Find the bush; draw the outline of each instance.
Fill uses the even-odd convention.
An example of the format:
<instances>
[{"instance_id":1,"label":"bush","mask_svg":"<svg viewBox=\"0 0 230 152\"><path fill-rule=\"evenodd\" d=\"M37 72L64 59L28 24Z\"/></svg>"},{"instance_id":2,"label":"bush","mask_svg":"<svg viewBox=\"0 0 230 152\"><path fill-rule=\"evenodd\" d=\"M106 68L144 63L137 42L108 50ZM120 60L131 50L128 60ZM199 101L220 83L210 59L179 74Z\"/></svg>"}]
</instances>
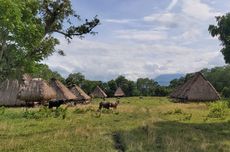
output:
<instances>
[{"instance_id":1,"label":"bush","mask_svg":"<svg viewBox=\"0 0 230 152\"><path fill-rule=\"evenodd\" d=\"M61 116L63 120L64 119L66 118L67 110L67 106L66 108L62 108L60 107L54 110L54 112L53 117L56 118Z\"/></svg>"},{"instance_id":2,"label":"bush","mask_svg":"<svg viewBox=\"0 0 230 152\"><path fill-rule=\"evenodd\" d=\"M183 113L181 109L177 108L174 110L174 114L182 114Z\"/></svg>"},{"instance_id":3,"label":"bush","mask_svg":"<svg viewBox=\"0 0 230 152\"><path fill-rule=\"evenodd\" d=\"M6 107L2 106L0 108L0 113L2 116L5 112L5 108Z\"/></svg>"},{"instance_id":4,"label":"bush","mask_svg":"<svg viewBox=\"0 0 230 152\"><path fill-rule=\"evenodd\" d=\"M224 87L222 91L222 96L226 97L224 98L229 98L230 96L230 88L226 87Z\"/></svg>"},{"instance_id":5,"label":"bush","mask_svg":"<svg viewBox=\"0 0 230 152\"><path fill-rule=\"evenodd\" d=\"M62 117L62 119L65 119L67 112L67 106L66 108L62 108L60 107L54 110L50 109L47 108L47 107L43 107L41 108L37 111L35 111L27 109L24 111L22 116L27 119L38 119L51 117L55 118Z\"/></svg>"},{"instance_id":6,"label":"bush","mask_svg":"<svg viewBox=\"0 0 230 152\"><path fill-rule=\"evenodd\" d=\"M213 118L223 118L224 114L225 114L226 110L228 107L228 106L227 102L218 102L210 104L209 108L209 112L208 117Z\"/></svg>"},{"instance_id":7,"label":"bush","mask_svg":"<svg viewBox=\"0 0 230 152\"><path fill-rule=\"evenodd\" d=\"M170 94L171 90L169 88L161 86L160 86L156 88L155 93L156 96L168 96Z\"/></svg>"},{"instance_id":8,"label":"bush","mask_svg":"<svg viewBox=\"0 0 230 152\"><path fill-rule=\"evenodd\" d=\"M183 109L177 108L176 109L168 111L162 114L167 115L173 115L177 117L178 119L176 120L183 120L181 121L191 120L192 116L192 114L191 113L187 113L183 111L181 110Z\"/></svg>"},{"instance_id":9,"label":"bush","mask_svg":"<svg viewBox=\"0 0 230 152\"><path fill-rule=\"evenodd\" d=\"M27 109L23 112L23 116L22 114L23 118L30 119L39 119L40 118L39 114L34 111L32 111Z\"/></svg>"}]
</instances>

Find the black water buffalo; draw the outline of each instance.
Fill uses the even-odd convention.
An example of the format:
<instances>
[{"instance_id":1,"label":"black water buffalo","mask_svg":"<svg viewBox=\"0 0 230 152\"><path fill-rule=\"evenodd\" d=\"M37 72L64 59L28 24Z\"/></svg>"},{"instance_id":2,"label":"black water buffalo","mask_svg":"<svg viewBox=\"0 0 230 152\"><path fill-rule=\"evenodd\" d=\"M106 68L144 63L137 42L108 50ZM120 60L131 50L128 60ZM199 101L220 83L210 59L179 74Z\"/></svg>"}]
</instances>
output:
<instances>
[{"instance_id":1,"label":"black water buffalo","mask_svg":"<svg viewBox=\"0 0 230 152\"><path fill-rule=\"evenodd\" d=\"M65 103L65 100L52 100L54 101L49 101L49 106L48 106L50 109L54 107L59 108L57 107L61 107L59 106Z\"/></svg>"}]
</instances>

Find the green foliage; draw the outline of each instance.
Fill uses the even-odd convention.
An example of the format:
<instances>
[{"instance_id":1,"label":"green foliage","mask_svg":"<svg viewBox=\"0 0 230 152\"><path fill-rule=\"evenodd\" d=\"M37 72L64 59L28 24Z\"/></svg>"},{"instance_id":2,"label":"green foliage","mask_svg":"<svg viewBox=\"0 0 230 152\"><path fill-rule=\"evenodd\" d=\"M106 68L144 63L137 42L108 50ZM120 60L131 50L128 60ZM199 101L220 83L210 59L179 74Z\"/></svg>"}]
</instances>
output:
<instances>
[{"instance_id":1,"label":"green foliage","mask_svg":"<svg viewBox=\"0 0 230 152\"><path fill-rule=\"evenodd\" d=\"M227 89L230 85L229 76L230 78L230 66L224 66L222 67L216 67L209 70L207 69L202 70L202 71L207 79L208 79L217 90L217 91L222 92L223 92L224 87L227 87ZM225 89L225 92L226 93L227 93L226 91L229 91ZM227 95L227 94L223 94L226 95Z\"/></svg>"},{"instance_id":2,"label":"green foliage","mask_svg":"<svg viewBox=\"0 0 230 152\"><path fill-rule=\"evenodd\" d=\"M84 80L85 82L85 76L83 74L79 73L71 73L67 78L66 80L65 80L68 87L72 87L73 85L77 85L81 86L83 83Z\"/></svg>"},{"instance_id":3,"label":"green foliage","mask_svg":"<svg viewBox=\"0 0 230 152\"><path fill-rule=\"evenodd\" d=\"M89 94L98 86L104 90L109 97L113 97L115 92L119 86L123 90L126 96L166 96L171 92L171 88L159 86L157 82L148 78L139 78L136 82L127 79L123 76L118 76L115 80L111 80L107 82L86 80L84 74L78 73L73 73L69 75L65 81L65 82L69 88L70 87L74 85L78 85L88 94Z\"/></svg>"},{"instance_id":4,"label":"green foliage","mask_svg":"<svg viewBox=\"0 0 230 152\"><path fill-rule=\"evenodd\" d=\"M171 93L171 89L167 87L162 86L158 86L155 91L155 95L158 96L167 96Z\"/></svg>"},{"instance_id":5,"label":"green foliage","mask_svg":"<svg viewBox=\"0 0 230 152\"><path fill-rule=\"evenodd\" d=\"M0 109L0 115L3 115L5 113L5 109L7 109L3 106L1 106Z\"/></svg>"},{"instance_id":6,"label":"green foliage","mask_svg":"<svg viewBox=\"0 0 230 152\"><path fill-rule=\"evenodd\" d=\"M144 96L154 96L155 94L156 88L159 87L158 83L153 80L152 80L148 78L138 78L136 84L137 82L137 88L140 93L139 95Z\"/></svg>"},{"instance_id":7,"label":"green foliage","mask_svg":"<svg viewBox=\"0 0 230 152\"><path fill-rule=\"evenodd\" d=\"M63 83L65 83L65 79L57 72L55 71L53 72L47 65L43 64L37 64L32 68L34 68L32 72L31 70L31 73L28 73L33 77L39 78L43 78L43 79L48 81L52 78L54 78L62 82Z\"/></svg>"},{"instance_id":8,"label":"green foliage","mask_svg":"<svg viewBox=\"0 0 230 152\"><path fill-rule=\"evenodd\" d=\"M227 102L218 102L210 104L209 109L208 117L211 118L223 118L226 112L226 110L228 107L228 106Z\"/></svg>"},{"instance_id":9,"label":"green foliage","mask_svg":"<svg viewBox=\"0 0 230 152\"><path fill-rule=\"evenodd\" d=\"M174 114L182 114L183 113L181 109L177 108L174 110Z\"/></svg>"},{"instance_id":10,"label":"green foliage","mask_svg":"<svg viewBox=\"0 0 230 152\"><path fill-rule=\"evenodd\" d=\"M54 110L52 109L48 109L47 107L43 107L41 108L37 111L36 111L32 109L28 110L30 109L25 109L25 110L22 115L23 118L30 119L39 119L52 117L55 118L62 117L60 118L64 119L66 118L67 110L67 106L66 108L62 108L60 107Z\"/></svg>"},{"instance_id":11,"label":"green foliage","mask_svg":"<svg viewBox=\"0 0 230 152\"><path fill-rule=\"evenodd\" d=\"M86 34L96 34L92 30L99 24L99 20L95 17L90 21L86 19L84 23L81 19L80 21L80 16L76 14L72 8L71 1L69 0L29 0L25 1L17 0L0 0L0 69L0 79L11 78L16 78L20 77L24 73L29 73L33 72L34 66L38 63L54 53L54 52L58 52L59 54L64 55L64 52L61 50L55 50L55 46L59 44L59 41L55 34L56 33L63 35L69 42L74 36L82 38ZM75 22L79 20L79 23ZM73 25L72 20L74 23Z\"/></svg>"},{"instance_id":12,"label":"green foliage","mask_svg":"<svg viewBox=\"0 0 230 152\"><path fill-rule=\"evenodd\" d=\"M221 16L217 16L216 19L217 25L210 25L208 29L212 37L219 37L217 38L221 41L221 45L224 47L221 49L221 53L225 56L224 57L226 63L230 63L230 38L229 40L230 34L230 29L229 31L230 23L230 13L228 13L226 14Z\"/></svg>"},{"instance_id":13,"label":"green foliage","mask_svg":"<svg viewBox=\"0 0 230 152\"><path fill-rule=\"evenodd\" d=\"M230 97L230 88L228 87L224 87L222 91L222 95L223 97L228 98Z\"/></svg>"},{"instance_id":14,"label":"green foliage","mask_svg":"<svg viewBox=\"0 0 230 152\"><path fill-rule=\"evenodd\" d=\"M115 80L111 80L107 82L108 86L107 93L108 96L112 97L114 94L117 88L117 84Z\"/></svg>"},{"instance_id":15,"label":"green foliage","mask_svg":"<svg viewBox=\"0 0 230 152\"><path fill-rule=\"evenodd\" d=\"M174 110L170 110L166 112L163 113L163 115L167 116L167 115L171 116L169 115L173 116L176 116L176 120L187 121L191 120L192 116L192 113L187 113L183 111L183 110L179 108L175 108Z\"/></svg>"}]
</instances>

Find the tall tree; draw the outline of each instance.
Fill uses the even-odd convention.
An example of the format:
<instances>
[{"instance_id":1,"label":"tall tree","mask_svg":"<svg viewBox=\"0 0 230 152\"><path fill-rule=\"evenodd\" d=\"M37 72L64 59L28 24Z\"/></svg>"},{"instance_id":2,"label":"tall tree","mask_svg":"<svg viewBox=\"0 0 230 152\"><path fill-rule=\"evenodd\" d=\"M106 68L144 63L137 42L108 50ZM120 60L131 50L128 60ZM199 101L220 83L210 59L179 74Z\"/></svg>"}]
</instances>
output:
<instances>
[{"instance_id":1,"label":"tall tree","mask_svg":"<svg viewBox=\"0 0 230 152\"><path fill-rule=\"evenodd\" d=\"M85 76L82 74L78 72L79 73L73 73L69 75L66 79L66 83L68 87L70 87L74 85L77 85L82 86L83 85L83 81L85 81Z\"/></svg>"},{"instance_id":2,"label":"tall tree","mask_svg":"<svg viewBox=\"0 0 230 152\"><path fill-rule=\"evenodd\" d=\"M155 91L158 86L159 86L158 83L153 80L152 80L148 78L141 78L137 79L137 89L139 90L140 94L140 95L145 96L151 96L155 95Z\"/></svg>"},{"instance_id":3,"label":"tall tree","mask_svg":"<svg viewBox=\"0 0 230 152\"><path fill-rule=\"evenodd\" d=\"M34 72L30 75L32 75L32 77L38 78L42 78L48 81L52 78L54 78L62 82L63 83L65 83L65 79L56 71L52 71L48 66L49 65L42 64L38 64L34 66Z\"/></svg>"},{"instance_id":4,"label":"tall tree","mask_svg":"<svg viewBox=\"0 0 230 152\"><path fill-rule=\"evenodd\" d=\"M216 19L217 25L210 25L208 29L210 33L213 37L219 37L217 38L221 41L221 45L224 47L221 50L221 51L224 56L225 62L229 64L230 62L230 13L226 13L228 14L221 16L217 16Z\"/></svg>"},{"instance_id":5,"label":"tall tree","mask_svg":"<svg viewBox=\"0 0 230 152\"><path fill-rule=\"evenodd\" d=\"M65 53L61 50L55 50L55 46L59 44L59 40L56 38L54 32L62 35L70 42L74 36L81 38L86 34L96 34L92 30L99 24L99 20L95 16L91 21L87 20L83 21L81 20L79 15L75 13L73 9L72 10L71 0L4 0L0 0L0 69L0 78L4 79L4 78L9 76L16 77L21 74L25 72L30 72L33 70L33 66L47 57L51 55L55 52L57 52L62 55Z\"/></svg>"}]
</instances>

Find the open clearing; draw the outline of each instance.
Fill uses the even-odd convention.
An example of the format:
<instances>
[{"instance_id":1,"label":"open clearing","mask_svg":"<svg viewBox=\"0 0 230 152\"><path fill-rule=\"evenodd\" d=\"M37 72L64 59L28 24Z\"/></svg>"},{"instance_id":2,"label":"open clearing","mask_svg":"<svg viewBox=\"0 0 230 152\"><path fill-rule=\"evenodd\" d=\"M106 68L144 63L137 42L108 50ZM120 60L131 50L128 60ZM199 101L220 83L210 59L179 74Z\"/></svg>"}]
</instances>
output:
<instances>
[{"instance_id":1,"label":"open clearing","mask_svg":"<svg viewBox=\"0 0 230 152\"><path fill-rule=\"evenodd\" d=\"M208 117L209 111L209 103L185 103L187 104L169 102L169 99L160 97L145 97L141 99L137 97L130 98L122 98L117 110L103 110L101 114L97 111L99 99L94 101L88 105L79 105L75 107L71 107L66 111L66 115L57 117L46 116L38 117L34 115L40 108L29 109L27 112L25 108L0 108L0 151L47 151L64 152L62 151L92 152L135 151L157 151L155 152L166 151L174 152L178 151L185 152L195 151L193 152L206 151L214 152L219 151L230 151L230 108L226 109L222 117L218 118L212 118ZM113 101L116 99L106 99Z\"/></svg>"}]
</instances>

